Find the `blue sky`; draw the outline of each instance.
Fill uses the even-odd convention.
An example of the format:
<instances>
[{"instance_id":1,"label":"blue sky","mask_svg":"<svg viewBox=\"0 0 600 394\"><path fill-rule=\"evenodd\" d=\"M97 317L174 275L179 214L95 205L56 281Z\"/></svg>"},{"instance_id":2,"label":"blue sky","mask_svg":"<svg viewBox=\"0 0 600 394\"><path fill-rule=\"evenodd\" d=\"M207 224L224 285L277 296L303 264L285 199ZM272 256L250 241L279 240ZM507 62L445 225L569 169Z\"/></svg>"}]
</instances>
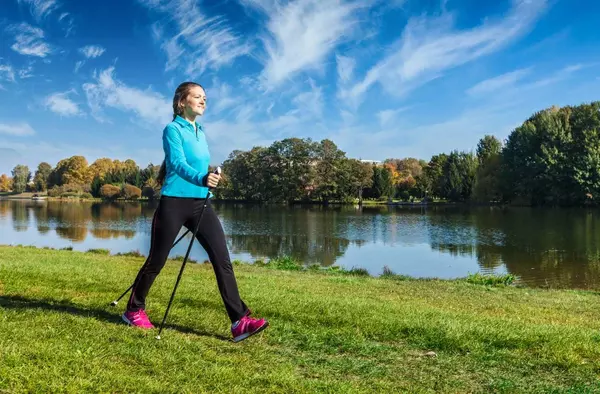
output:
<instances>
[{"instance_id":1,"label":"blue sky","mask_svg":"<svg viewBox=\"0 0 600 394\"><path fill-rule=\"evenodd\" d=\"M90 164L97 158L134 159L140 166L163 161L161 132L171 118L171 99L175 86L186 79L204 84L210 102L203 118L214 164L219 164L235 149L245 150L288 137L332 139L349 157L378 160L389 158L416 157L427 160L435 153L474 149L480 137L490 133L502 139L534 112L552 105L574 105L600 99L600 32L597 28L600 2L581 0L511 0L493 1L467 0L299 0L288 2L273 0L228 0L220 2L204 0L89 0L2 0L0 27L0 173L8 173L17 164L26 164L33 171L42 160L54 165L62 158L83 154Z\"/></svg>"}]
</instances>

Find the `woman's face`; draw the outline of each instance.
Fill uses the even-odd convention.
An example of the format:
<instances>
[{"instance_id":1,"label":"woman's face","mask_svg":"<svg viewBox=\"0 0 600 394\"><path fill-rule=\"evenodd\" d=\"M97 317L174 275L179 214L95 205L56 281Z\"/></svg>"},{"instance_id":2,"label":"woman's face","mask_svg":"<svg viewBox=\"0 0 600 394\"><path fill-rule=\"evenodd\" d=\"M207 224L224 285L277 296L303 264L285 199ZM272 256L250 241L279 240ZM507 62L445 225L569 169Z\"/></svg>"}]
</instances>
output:
<instances>
[{"instance_id":1,"label":"woman's face","mask_svg":"<svg viewBox=\"0 0 600 394\"><path fill-rule=\"evenodd\" d=\"M203 88L199 86L193 86L189 91L188 96L181 102L184 106L184 112L189 115L198 116L202 116L205 110L206 106L206 96L205 92Z\"/></svg>"}]
</instances>

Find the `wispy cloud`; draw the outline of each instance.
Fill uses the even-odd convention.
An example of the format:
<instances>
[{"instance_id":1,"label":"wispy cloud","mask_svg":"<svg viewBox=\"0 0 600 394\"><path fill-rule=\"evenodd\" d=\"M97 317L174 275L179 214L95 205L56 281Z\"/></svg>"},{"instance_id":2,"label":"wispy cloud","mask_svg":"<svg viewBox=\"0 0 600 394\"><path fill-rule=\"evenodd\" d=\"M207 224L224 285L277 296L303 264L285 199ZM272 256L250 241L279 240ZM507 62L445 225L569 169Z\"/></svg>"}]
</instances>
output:
<instances>
[{"instance_id":1,"label":"wispy cloud","mask_svg":"<svg viewBox=\"0 0 600 394\"><path fill-rule=\"evenodd\" d=\"M528 68L520 69L497 76L480 82L467 90L468 95L476 95L487 94L508 87L512 87L520 80L531 72L532 68Z\"/></svg>"},{"instance_id":2,"label":"wispy cloud","mask_svg":"<svg viewBox=\"0 0 600 394\"><path fill-rule=\"evenodd\" d=\"M308 115L319 119L323 117L324 99L324 95L321 87L317 87L313 79L309 79L310 90L301 93L297 95L292 99L292 103L297 107L299 113L306 119Z\"/></svg>"},{"instance_id":3,"label":"wispy cloud","mask_svg":"<svg viewBox=\"0 0 600 394\"><path fill-rule=\"evenodd\" d=\"M63 29L65 32L65 37L68 37L72 32L74 28L74 20L70 13L66 12L64 12L59 16L58 21L63 25Z\"/></svg>"},{"instance_id":4,"label":"wispy cloud","mask_svg":"<svg viewBox=\"0 0 600 394\"><path fill-rule=\"evenodd\" d=\"M27 123L19 123L17 124L0 124L0 134L3 134L15 136L27 136L35 134L34 129Z\"/></svg>"},{"instance_id":5,"label":"wispy cloud","mask_svg":"<svg viewBox=\"0 0 600 394\"><path fill-rule=\"evenodd\" d=\"M106 49L100 46L94 45L89 45L78 49L80 50L79 51L79 52L89 59L91 58L95 58L100 56L104 53Z\"/></svg>"},{"instance_id":6,"label":"wispy cloud","mask_svg":"<svg viewBox=\"0 0 600 394\"><path fill-rule=\"evenodd\" d=\"M398 115L402 112L406 111L409 107L403 107L396 109L390 109L382 110L377 113L377 117L379 120L381 127L385 127L390 125L394 123L397 119Z\"/></svg>"},{"instance_id":7,"label":"wispy cloud","mask_svg":"<svg viewBox=\"0 0 600 394\"><path fill-rule=\"evenodd\" d=\"M537 88L549 85L566 79L576 72L588 66L583 64L575 64L573 65L565 66L565 67L544 78L537 80L526 86L523 88Z\"/></svg>"},{"instance_id":8,"label":"wispy cloud","mask_svg":"<svg viewBox=\"0 0 600 394\"><path fill-rule=\"evenodd\" d=\"M66 92L58 92L50 95L45 99L44 104L52 111L60 115L65 116L74 116L79 114L80 110L77 104L72 100L68 96L74 91L68 91Z\"/></svg>"},{"instance_id":9,"label":"wispy cloud","mask_svg":"<svg viewBox=\"0 0 600 394\"><path fill-rule=\"evenodd\" d=\"M40 57L44 58L52 52L51 46L44 41L44 33L42 29L34 27L24 22L19 24L9 26L8 31L15 35L15 43L10 47L15 51L23 55Z\"/></svg>"},{"instance_id":10,"label":"wispy cloud","mask_svg":"<svg viewBox=\"0 0 600 394\"><path fill-rule=\"evenodd\" d=\"M33 67L32 65L28 65L28 66L19 70L18 73L20 79L25 79L33 77L32 70L33 72Z\"/></svg>"},{"instance_id":11,"label":"wispy cloud","mask_svg":"<svg viewBox=\"0 0 600 394\"><path fill-rule=\"evenodd\" d=\"M77 73L81 67L82 67L85 62L86 61L80 60L82 61L77 61L74 68L74 72Z\"/></svg>"},{"instance_id":12,"label":"wispy cloud","mask_svg":"<svg viewBox=\"0 0 600 394\"><path fill-rule=\"evenodd\" d=\"M144 121L162 126L172 119L172 114L171 103L164 97L160 94L149 89L143 90L128 86L115 78L115 68L111 67L103 71L94 75L95 82L83 84L83 89L86 94L89 106L94 117L100 121L105 121L102 110L106 107L111 107L126 112L130 112L132 117L136 117Z\"/></svg>"},{"instance_id":13,"label":"wispy cloud","mask_svg":"<svg viewBox=\"0 0 600 394\"><path fill-rule=\"evenodd\" d=\"M354 85L349 91L345 92L347 96L356 99L374 84L379 82L390 94L401 95L440 76L447 70L461 65L500 50L518 38L527 33L547 6L547 0L512 0L512 7L505 18L497 21L487 21L479 26L465 30L454 29L454 14L446 13L439 17L414 17L409 20L400 38L392 47L391 51L368 71L362 81Z\"/></svg>"},{"instance_id":14,"label":"wispy cloud","mask_svg":"<svg viewBox=\"0 0 600 394\"><path fill-rule=\"evenodd\" d=\"M39 21L43 20L53 12L59 8L59 2L56 0L18 0L19 3L24 3L29 5L31 13L36 20Z\"/></svg>"},{"instance_id":15,"label":"wispy cloud","mask_svg":"<svg viewBox=\"0 0 600 394\"><path fill-rule=\"evenodd\" d=\"M252 48L244 38L233 30L223 16L208 17L199 7L195 0L138 0L138 2L152 10L165 13L169 16L169 21L175 26L165 26L158 24L153 25L153 33L161 45L167 56L166 71L182 67L186 73L194 76L202 74L208 69L217 70L224 66L232 64L235 59L249 53ZM165 31L169 28L176 30L175 34L170 34Z\"/></svg>"},{"instance_id":16,"label":"wispy cloud","mask_svg":"<svg viewBox=\"0 0 600 394\"><path fill-rule=\"evenodd\" d=\"M0 80L11 82L15 82L15 74L14 70L12 66L8 64L0 64Z\"/></svg>"},{"instance_id":17,"label":"wispy cloud","mask_svg":"<svg viewBox=\"0 0 600 394\"><path fill-rule=\"evenodd\" d=\"M77 73L82 66L86 63L86 60L93 59L102 56L106 50L106 49L100 46L94 45L90 45L82 47L78 50L86 59L77 61L75 65L74 72Z\"/></svg>"},{"instance_id":18,"label":"wispy cloud","mask_svg":"<svg viewBox=\"0 0 600 394\"><path fill-rule=\"evenodd\" d=\"M228 109L238 105L240 102L239 96L236 97L233 93L233 89L230 85L226 83L222 83L218 80L214 79L211 87L207 92L210 105L210 109L211 113L218 114Z\"/></svg>"},{"instance_id":19,"label":"wispy cloud","mask_svg":"<svg viewBox=\"0 0 600 394\"><path fill-rule=\"evenodd\" d=\"M352 58L345 56L337 54L336 56L336 60L338 79L341 83L346 83L350 81L353 77L355 65L356 65L356 61Z\"/></svg>"},{"instance_id":20,"label":"wispy cloud","mask_svg":"<svg viewBox=\"0 0 600 394\"><path fill-rule=\"evenodd\" d=\"M244 6L258 10L266 15L268 19L267 26L268 33L261 36L266 53L265 66L260 79L267 90L276 87L296 74L304 70L320 70L326 58L343 39L350 37L359 20L359 10L366 6L366 2L360 5L356 2L333 0L300 0L283 4L275 1L255 0L239 0Z\"/></svg>"},{"instance_id":21,"label":"wispy cloud","mask_svg":"<svg viewBox=\"0 0 600 394\"><path fill-rule=\"evenodd\" d=\"M524 78L532 73L533 67L523 68L494 77L480 82L467 90L468 95L478 98L492 93L501 94L502 100L509 100L508 96L522 95L524 92L558 83L570 77L575 73L591 65L587 64L572 64L564 67L556 71L535 80L527 82L521 82Z\"/></svg>"}]
</instances>

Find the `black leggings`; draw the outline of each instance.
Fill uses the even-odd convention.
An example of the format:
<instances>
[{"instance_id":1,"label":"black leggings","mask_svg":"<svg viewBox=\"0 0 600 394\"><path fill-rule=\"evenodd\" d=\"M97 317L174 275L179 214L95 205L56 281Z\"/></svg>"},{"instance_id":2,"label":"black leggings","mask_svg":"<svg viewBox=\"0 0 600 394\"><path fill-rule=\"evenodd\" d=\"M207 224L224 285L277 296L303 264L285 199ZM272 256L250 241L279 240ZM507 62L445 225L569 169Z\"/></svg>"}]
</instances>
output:
<instances>
[{"instance_id":1,"label":"black leggings","mask_svg":"<svg viewBox=\"0 0 600 394\"><path fill-rule=\"evenodd\" d=\"M198 219L205 199L197 198L182 198L162 196L153 218L151 234L151 244L148 258L137 275L127 307L130 312L145 308L145 300L151 286L165 264L172 246L182 226L194 231L198 223ZM216 214L212 208L209 199L201 219L200 225L196 238L207 252L215 273L219 290L230 320L234 322L238 320L249 310L240 298L222 226Z\"/></svg>"}]
</instances>

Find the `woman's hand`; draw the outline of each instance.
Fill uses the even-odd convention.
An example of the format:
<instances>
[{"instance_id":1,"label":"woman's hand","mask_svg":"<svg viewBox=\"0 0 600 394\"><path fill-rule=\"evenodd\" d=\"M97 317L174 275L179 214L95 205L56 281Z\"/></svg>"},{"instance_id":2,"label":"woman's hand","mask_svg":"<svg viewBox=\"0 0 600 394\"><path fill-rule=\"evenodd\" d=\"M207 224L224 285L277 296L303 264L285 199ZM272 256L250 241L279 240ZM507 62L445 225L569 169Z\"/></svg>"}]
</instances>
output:
<instances>
[{"instance_id":1,"label":"woman's hand","mask_svg":"<svg viewBox=\"0 0 600 394\"><path fill-rule=\"evenodd\" d=\"M213 188L216 187L221 178L221 175L213 173L209 173L206 179L206 183L209 188Z\"/></svg>"}]
</instances>

